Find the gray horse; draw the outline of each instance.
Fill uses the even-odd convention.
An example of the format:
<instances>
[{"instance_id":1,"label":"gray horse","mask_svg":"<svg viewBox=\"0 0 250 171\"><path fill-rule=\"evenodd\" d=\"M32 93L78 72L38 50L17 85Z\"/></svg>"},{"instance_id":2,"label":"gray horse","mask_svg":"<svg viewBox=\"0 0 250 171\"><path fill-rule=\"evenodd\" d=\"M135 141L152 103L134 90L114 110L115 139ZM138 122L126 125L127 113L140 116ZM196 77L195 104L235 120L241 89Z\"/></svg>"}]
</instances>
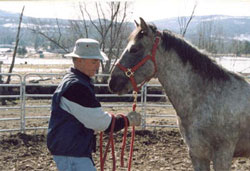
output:
<instances>
[{"instance_id":1,"label":"gray horse","mask_svg":"<svg viewBox=\"0 0 250 171\"><path fill-rule=\"evenodd\" d=\"M126 93L134 89L145 80L149 80L152 76L157 77L176 111L178 120L179 129L188 147L191 160L195 171L206 171L210 170L210 162L213 162L214 171L226 171L230 170L233 157L246 157L250 155L250 87L248 83L244 78L221 67L211 58L205 53L200 51L182 38L168 31L159 32L155 26L148 24L140 17L140 24L136 23L137 27L130 35L128 44L116 66L113 70L109 84L110 89L115 93L121 94ZM134 67L147 56L153 57L143 62L140 66ZM156 39L160 40L157 46ZM132 86L133 81L136 85Z\"/></svg>"}]
</instances>

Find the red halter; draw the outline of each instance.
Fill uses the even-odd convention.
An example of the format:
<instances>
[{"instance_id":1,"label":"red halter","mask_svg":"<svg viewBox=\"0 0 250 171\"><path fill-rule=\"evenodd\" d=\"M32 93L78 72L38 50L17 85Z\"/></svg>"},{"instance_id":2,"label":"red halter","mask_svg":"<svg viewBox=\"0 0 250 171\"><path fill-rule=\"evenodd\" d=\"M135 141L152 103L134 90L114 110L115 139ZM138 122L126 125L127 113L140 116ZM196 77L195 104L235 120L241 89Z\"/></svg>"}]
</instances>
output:
<instances>
[{"instance_id":1,"label":"red halter","mask_svg":"<svg viewBox=\"0 0 250 171\"><path fill-rule=\"evenodd\" d=\"M125 72L125 74L130 80L133 87L134 91L138 92L139 90L143 85L144 84L152 78L154 77L157 71L157 67L155 57L156 52L160 39L160 34L161 33L157 32L158 34L156 38L155 39L154 44L151 51L151 55L148 55L144 58L138 63L135 66L131 68L127 68L122 65L119 63L117 63L117 65L121 70ZM140 68L147 60L151 60L150 59L153 61L154 65L154 73L148 78L143 81L138 88L136 81L134 77L134 72Z\"/></svg>"}]
</instances>

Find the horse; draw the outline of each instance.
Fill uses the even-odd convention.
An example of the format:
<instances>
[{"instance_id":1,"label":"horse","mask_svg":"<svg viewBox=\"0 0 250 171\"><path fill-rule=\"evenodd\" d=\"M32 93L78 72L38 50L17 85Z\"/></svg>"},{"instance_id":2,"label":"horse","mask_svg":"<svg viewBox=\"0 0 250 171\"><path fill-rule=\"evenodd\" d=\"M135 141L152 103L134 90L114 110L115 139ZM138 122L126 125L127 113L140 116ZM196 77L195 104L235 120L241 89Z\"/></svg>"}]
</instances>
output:
<instances>
[{"instance_id":1,"label":"horse","mask_svg":"<svg viewBox=\"0 0 250 171\"><path fill-rule=\"evenodd\" d=\"M135 29L128 38L128 43L120 58L111 72L111 76L109 82L109 88L113 93L122 94L138 89L140 85L152 78L158 78L176 112L177 118L177 123L182 137L187 146L192 165L195 171L209 171L211 161L215 171L226 171L231 170L231 163L234 157L249 157L250 153L250 85L240 74L232 72L224 68L205 52L199 49L180 36L168 30L159 31L155 25L147 23L141 18L139 24L135 21L136 25Z\"/></svg>"}]
</instances>

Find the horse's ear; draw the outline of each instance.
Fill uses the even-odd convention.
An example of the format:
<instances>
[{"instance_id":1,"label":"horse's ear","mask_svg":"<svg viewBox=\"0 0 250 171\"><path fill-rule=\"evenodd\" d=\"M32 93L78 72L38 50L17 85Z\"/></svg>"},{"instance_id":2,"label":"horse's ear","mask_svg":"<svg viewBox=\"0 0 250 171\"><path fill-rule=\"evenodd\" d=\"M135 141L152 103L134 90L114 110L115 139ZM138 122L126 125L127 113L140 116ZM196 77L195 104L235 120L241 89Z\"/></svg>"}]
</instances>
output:
<instances>
[{"instance_id":1,"label":"horse's ear","mask_svg":"<svg viewBox=\"0 0 250 171\"><path fill-rule=\"evenodd\" d=\"M140 17L140 25L142 29L142 30L147 31L148 27L146 23L143 19L143 18Z\"/></svg>"},{"instance_id":2,"label":"horse's ear","mask_svg":"<svg viewBox=\"0 0 250 171\"><path fill-rule=\"evenodd\" d=\"M135 19L134 21L136 25L137 28L139 25Z\"/></svg>"}]
</instances>

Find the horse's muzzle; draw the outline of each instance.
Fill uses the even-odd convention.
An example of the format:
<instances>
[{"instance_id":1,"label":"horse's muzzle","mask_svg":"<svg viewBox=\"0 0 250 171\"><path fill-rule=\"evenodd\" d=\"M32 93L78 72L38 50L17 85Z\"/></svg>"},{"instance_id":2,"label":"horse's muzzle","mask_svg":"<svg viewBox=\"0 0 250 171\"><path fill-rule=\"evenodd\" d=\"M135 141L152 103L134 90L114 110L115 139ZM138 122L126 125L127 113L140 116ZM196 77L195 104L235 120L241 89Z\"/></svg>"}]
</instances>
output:
<instances>
[{"instance_id":1,"label":"horse's muzzle","mask_svg":"<svg viewBox=\"0 0 250 171\"><path fill-rule=\"evenodd\" d=\"M121 78L117 76L112 76L109 82L109 88L112 93L121 94L127 93L126 86L128 80L126 79Z\"/></svg>"}]
</instances>

